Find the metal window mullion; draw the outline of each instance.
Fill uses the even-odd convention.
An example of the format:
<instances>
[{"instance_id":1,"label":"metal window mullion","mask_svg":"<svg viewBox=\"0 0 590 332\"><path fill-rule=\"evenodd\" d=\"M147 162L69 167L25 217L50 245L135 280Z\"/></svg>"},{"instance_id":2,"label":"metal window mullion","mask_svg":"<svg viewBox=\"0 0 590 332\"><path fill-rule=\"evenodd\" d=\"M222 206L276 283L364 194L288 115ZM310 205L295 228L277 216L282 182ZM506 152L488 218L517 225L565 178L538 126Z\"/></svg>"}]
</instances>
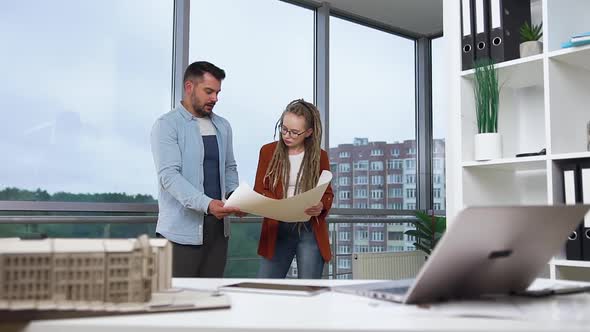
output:
<instances>
[{"instance_id":1,"label":"metal window mullion","mask_svg":"<svg viewBox=\"0 0 590 332\"><path fill-rule=\"evenodd\" d=\"M322 142L322 148L329 151L329 32L330 8L327 3L323 3L321 7L317 8L315 18L314 51L314 104L318 107L323 125Z\"/></svg>"},{"instance_id":2,"label":"metal window mullion","mask_svg":"<svg viewBox=\"0 0 590 332\"><path fill-rule=\"evenodd\" d=\"M422 210L433 209L432 187L432 125L432 68L431 39L427 38L419 38L416 41L416 136L417 143L416 188L416 207Z\"/></svg>"},{"instance_id":3,"label":"metal window mullion","mask_svg":"<svg viewBox=\"0 0 590 332\"><path fill-rule=\"evenodd\" d=\"M183 95L183 77L185 68L188 66L189 50L189 38L190 16L190 0L174 0L174 12L172 59L171 108L177 107L182 99Z\"/></svg>"}]
</instances>

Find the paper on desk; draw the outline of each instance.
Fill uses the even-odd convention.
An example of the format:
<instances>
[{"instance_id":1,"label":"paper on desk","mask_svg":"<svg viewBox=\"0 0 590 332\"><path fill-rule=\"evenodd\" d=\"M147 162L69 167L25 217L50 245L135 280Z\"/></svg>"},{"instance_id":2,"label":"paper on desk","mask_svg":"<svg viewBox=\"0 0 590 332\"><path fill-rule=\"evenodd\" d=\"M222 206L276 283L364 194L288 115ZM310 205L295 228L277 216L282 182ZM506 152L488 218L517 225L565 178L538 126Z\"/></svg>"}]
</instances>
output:
<instances>
[{"instance_id":1,"label":"paper on desk","mask_svg":"<svg viewBox=\"0 0 590 332\"><path fill-rule=\"evenodd\" d=\"M245 183L241 183L226 202L224 206L231 207L238 207L241 211L285 222L298 222L310 220L310 216L304 213L304 210L320 202L323 195L332 178L332 173L328 171L324 170L320 175L317 186L309 191L284 199L279 200L266 197L254 191L250 186Z\"/></svg>"}]
</instances>

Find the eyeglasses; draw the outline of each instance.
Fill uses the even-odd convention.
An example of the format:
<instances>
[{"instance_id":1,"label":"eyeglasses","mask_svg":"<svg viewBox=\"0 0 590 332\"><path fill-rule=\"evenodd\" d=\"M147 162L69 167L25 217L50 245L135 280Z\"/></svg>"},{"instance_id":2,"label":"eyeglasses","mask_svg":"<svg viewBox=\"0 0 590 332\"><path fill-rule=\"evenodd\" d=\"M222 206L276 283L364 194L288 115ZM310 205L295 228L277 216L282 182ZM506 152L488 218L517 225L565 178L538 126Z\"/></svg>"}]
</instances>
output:
<instances>
[{"instance_id":1,"label":"eyeglasses","mask_svg":"<svg viewBox=\"0 0 590 332\"><path fill-rule=\"evenodd\" d=\"M280 129L281 134L290 136L291 138L295 138L300 136L304 134L306 131L306 130L299 132L295 130L290 130L284 126L281 126Z\"/></svg>"}]
</instances>

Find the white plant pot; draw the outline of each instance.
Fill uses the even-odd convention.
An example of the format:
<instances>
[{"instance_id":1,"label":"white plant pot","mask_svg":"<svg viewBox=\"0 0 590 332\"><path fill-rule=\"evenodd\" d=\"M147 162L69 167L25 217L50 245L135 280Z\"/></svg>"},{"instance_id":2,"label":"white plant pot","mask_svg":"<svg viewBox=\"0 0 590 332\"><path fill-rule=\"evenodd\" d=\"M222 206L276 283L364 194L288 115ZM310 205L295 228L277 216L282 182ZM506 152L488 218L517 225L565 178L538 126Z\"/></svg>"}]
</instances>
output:
<instances>
[{"instance_id":1,"label":"white plant pot","mask_svg":"<svg viewBox=\"0 0 590 332\"><path fill-rule=\"evenodd\" d=\"M520 44L520 57L522 58L538 54L541 54L543 51L543 43L539 41L528 41Z\"/></svg>"},{"instance_id":2,"label":"white plant pot","mask_svg":"<svg viewBox=\"0 0 590 332\"><path fill-rule=\"evenodd\" d=\"M474 145L475 160L480 161L498 159L502 158L502 141L501 134L497 133L483 133L475 135L475 147Z\"/></svg>"}]
</instances>

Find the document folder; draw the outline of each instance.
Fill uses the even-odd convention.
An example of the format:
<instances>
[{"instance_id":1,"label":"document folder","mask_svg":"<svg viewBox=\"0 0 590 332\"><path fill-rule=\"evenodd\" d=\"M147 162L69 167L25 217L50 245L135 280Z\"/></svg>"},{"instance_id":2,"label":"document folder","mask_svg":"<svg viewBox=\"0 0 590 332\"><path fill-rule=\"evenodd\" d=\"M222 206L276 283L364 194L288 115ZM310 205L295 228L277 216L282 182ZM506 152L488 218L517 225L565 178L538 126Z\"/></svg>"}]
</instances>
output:
<instances>
[{"instance_id":1,"label":"document folder","mask_svg":"<svg viewBox=\"0 0 590 332\"><path fill-rule=\"evenodd\" d=\"M578 168L576 164L571 164L563 167L563 175L564 193L565 205L573 205L580 201L580 187L577 180L577 172ZM569 260L582 260L582 247L581 234L583 230L583 221L570 235L566 243L566 258Z\"/></svg>"},{"instance_id":2,"label":"document folder","mask_svg":"<svg viewBox=\"0 0 590 332\"><path fill-rule=\"evenodd\" d=\"M490 54L495 63L516 59L520 57L519 47L521 42L520 37L520 28L526 22L531 23L531 9L530 0L490 0Z\"/></svg>"},{"instance_id":3,"label":"document folder","mask_svg":"<svg viewBox=\"0 0 590 332\"><path fill-rule=\"evenodd\" d=\"M461 51L462 57L462 70L466 70L470 69L474 67L475 52L474 45L474 29L473 6L474 0L461 0L461 16L462 38L462 47Z\"/></svg>"},{"instance_id":4,"label":"document folder","mask_svg":"<svg viewBox=\"0 0 590 332\"><path fill-rule=\"evenodd\" d=\"M586 204L590 203L590 160L580 163L580 172L581 182L580 180L582 195L582 202ZM584 219L583 227L581 235L582 247L582 259L586 261L590 261L590 214L587 214Z\"/></svg>"},{"instance_id":5,"label":"document folder","mask_svg":"<svg viewBox=\"0 0 590 332\"><path fill-rule=\"evenodd\" d=\"M475 0L474 10L475 16L475 59L477 60L490 58L489 43L489 4L488 0Z\"/></svg>"}]
</instances>

